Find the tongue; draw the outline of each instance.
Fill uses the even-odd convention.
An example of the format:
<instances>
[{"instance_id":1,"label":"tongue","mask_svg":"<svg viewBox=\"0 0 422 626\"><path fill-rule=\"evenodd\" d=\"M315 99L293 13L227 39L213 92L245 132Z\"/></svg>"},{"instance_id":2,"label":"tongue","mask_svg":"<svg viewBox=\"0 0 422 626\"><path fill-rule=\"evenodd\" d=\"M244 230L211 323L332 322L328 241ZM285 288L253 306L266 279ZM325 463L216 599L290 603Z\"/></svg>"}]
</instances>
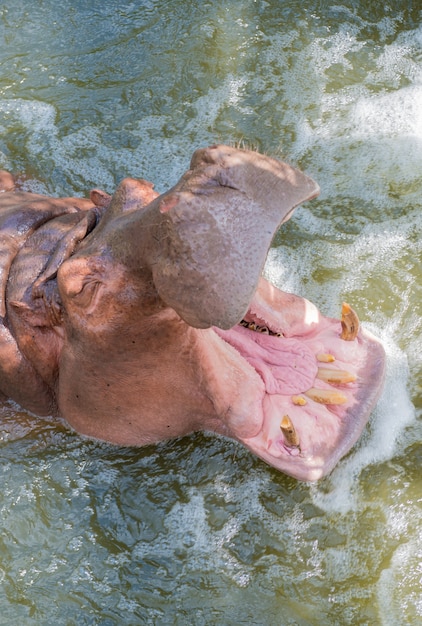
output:
<instances>
[{"instance_id":1,"label":"tongue","mask_svg":"<svg viewBox=\"0 0 422 626\"><path fill-rule=\"evenodd\" d=\"M216 328L214 330L234 347L254 368L261 376L265 384L267 393L289 395L298 394L312 387L318 370L316 359L312 351L302 342L293 338L282 338L270 336L249 330L240 325L228 332L223 332Z\"/></svg>"}]
</instances>

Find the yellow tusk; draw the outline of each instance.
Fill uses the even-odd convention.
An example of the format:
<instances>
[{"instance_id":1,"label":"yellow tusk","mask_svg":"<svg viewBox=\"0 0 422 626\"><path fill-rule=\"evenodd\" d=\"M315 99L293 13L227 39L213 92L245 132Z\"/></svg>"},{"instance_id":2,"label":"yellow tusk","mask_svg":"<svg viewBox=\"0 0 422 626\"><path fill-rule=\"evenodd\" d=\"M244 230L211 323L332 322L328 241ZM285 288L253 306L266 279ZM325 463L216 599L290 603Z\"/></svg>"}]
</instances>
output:
<instances>
[{"instance_id":1,"label":"yellow tusk","mask_svg":"<svg viewBox=\"0 0 422 626\"><path fill-rule=\"evenodd\" d=\"M354 382L356 381L356 376L348 371L342 370L338 370L323 368L318 368L317 378L326 382L334 384L340 384Z\"/></svg>"},{"instance_id":2,"label":"yellow tusk","mask_svg":"<svg viewBox=\"0 0 422 626\"><path fill-rule=\"evenodd\" d=\"M307 404L307 399L300 395L293 395L291 398L294 405L301 406L303 406Z\"/></svg>"},{"instance_id":3,"label":"yellow tusk","mask_svg":"<svg viewBox=\"0 0 422 626\"><path fill-rule=\"evenodd\" d=\"M325 404L343 404L347 402L347 398L344 394L337 390L333 389L323 389L311 388L304 394L309 398L314 401L318 403Z\"/></svg>"},{"instance_id":4,"label":"yellow tusk","mask_svg":"<svg viewBox=\"0 0 422 626\"><path fill-rule=\"evenodd\" d=\"M286 445L289 447L299 447L300 441L297 433L289 416L288 415L284 415L281 421L280 428L284 436Z\"/></svg>"},{"instance_id":5,"label":"yellow tusk","mask_svg":"<svg viewBox=\"0 0 422 626\"><path fill-rule=\"evenodd\" d=\"M355 339L358 333L359 329L359 319L357 315L353 309L346 303L342 303L342 312L341 327L342 325L341 339L348 341L351 341Z\"/></svg>"},{"instance_id":6,"label":"yellow tusk","mask_svg":"<svg viewBox=\"0 0 422 626\"><path fill-rule=\"evenodd\" d=\"M329 353L320 353L316 355L316 357L318 362L330 363L335 361L335 356Z\"/></svg>"}]
</instances>

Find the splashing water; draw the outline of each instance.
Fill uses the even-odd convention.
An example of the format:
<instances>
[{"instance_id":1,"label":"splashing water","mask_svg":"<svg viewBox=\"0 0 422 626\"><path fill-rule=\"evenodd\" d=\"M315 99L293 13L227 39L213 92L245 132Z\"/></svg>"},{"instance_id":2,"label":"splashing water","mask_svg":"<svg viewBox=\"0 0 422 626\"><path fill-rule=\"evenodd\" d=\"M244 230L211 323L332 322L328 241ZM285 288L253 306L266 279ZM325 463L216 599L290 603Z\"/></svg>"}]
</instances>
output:
<instances>
[{"instance_id":1,"label":"splashing water","mask_svg":"<svg viewBox=\"0 0 422 626\"><path fill-rule=\"evenodd\" d=\"M420 10L400 0L382 5L354 0L330 6L317 2L249 2L167 3L152 0L138 3L66 3L36 2L29 12L24 2L2 3L0 33L7 44L0 52L0 167L26 173L25 186L42 193L83 195L94 185L111 192L124 175L150 178L161 191L178 180L195 148L218 141L243 141L301 166L321 184L321 198L300 209L276 237L265 271L278 286L311 299L327 315L337 316L342 300L351 302L364 324L384 341L388 360L386 387L362 439L328 478L315 485L300 484L268 467L234 442L204 434L140 450L124 450L81 439L52 420L38 420L11 403L1 408L2 538L0 545L1 623L110 624L242 624L412 625L421 621L421 502L422 314L421 307L422 35Z\"/></svg>"}]
</instances>

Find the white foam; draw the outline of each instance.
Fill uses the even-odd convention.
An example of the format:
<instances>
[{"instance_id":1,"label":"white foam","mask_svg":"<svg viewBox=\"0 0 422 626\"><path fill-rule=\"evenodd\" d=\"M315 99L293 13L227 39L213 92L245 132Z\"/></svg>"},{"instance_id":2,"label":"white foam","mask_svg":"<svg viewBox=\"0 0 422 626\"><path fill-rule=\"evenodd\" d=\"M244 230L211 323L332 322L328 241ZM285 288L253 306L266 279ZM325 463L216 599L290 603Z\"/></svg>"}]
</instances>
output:
<instances>
[{"instance_id":1,"label":"white foam","mask_svg":"<svg viewBox=\"0 0 422 626\"><path fill-rule=\"evenodd\" d=\"M48 103L21 99L0 100L0 124L3 118L5 124L20 125L27 139L25 149L28 162L37 163L41 172L45 162L46 178L50 178L52 166L63 175L54 179L54 189L48 190L55 195L83 194L92 186L98 186L112 193L117 183L116 176L122 177L128 175L146 178L153 181L159 191L164 191L176 182L188 167L191 154L196 148L214 143L219 139L212 130L221 111L228 104L240 106L240 94L246 80L230 74L223 79L218 87L209 89L207 94L200 96L190 104L195 114L188 118L178 137L167 138L165 128L169 122L168 115L147 115L133 123L131 131L131 147L115 146L108 142L107 137L100 127L88 125L62 136L56 122L56 109ZM0 156L0 167L13 170L13 164ZM132 146L137 137L139 141L138 145ZM251 113L245 108L245 114Z\"/></svg>"},{"instance_id":2,"label":"white foam","mask_svg":"<svg viewBox=\"0 0 422 626\"><path fill-rule=\"evenodd\" d=\"M408 371L406 355L385 336L382 341L386 350L387 362L387 369L384 390L371 418L369 425L358 443L348 456L339 463L322 487L317 484L311 486L310 492L313 502L326 512L334 512L345 513L351 510L358 510L360 503L360 495L358 478L363 469L375 464L389 460L399 452L398 443L403 434L405 428L415 421L415 409L410 399L407 387Z\"/></svg>"},{"instance_id":3,"label":"white foam","mask_svg":"<svg viewBox=\"0 0 422 626\"><path fill-rule=\"evenodd\" d=\"M270 251L266 269L267 276L280 288L297 293L314 301L325 315L338 317L342 300L350 301L350 295L359 294L359 302L373 318L363 320L363 325L381 339L386 350L387 370L384 390L363 437L346 459L342 460L327 481L310 489L313 502L326 511L346 512L358 506L359 498L358 475L368 466L391 459L405 443L404 435L406 428L415 423L416 413L408 392L409 370L408 358L398 342L409 342L409 325L403 330L403 318L409 317L417 286L406 261L406 255L410 254L412 258L422 258L422 240L412 241L415 230L422 230L422 215L417 211L410 220L408 216L375 224L367 224L359 234L351 237L333 233L332 237L323 237L325 220L316 218L310 211L299 209L298 225L313 236L297 249L290 248L288 243ZM412 371L420 371L422 348L421 320L416 315L413 320L414 328L411 337ZM386 301L393 299L396 304L393 315L386 313L375 302L365 303L371 296L371 285L382 283ZM319 267L323 270L322 277L314 271Z\"/></svg>"},{"instance_id":4,"label":"white foam","mask_svg":"<svg viewBox=\"0 0 422 626\"><path fill-rule=\"evenodd\" d=\"M396 206L397 187L403 193L404 187L420 205L420 172L422 168L422 66L416 60L420 47L422 28L401 33L393 43L385 44L382 53L371 53L359 32L361 25L345 24L341 30L325 37L315 39L291 56L287 53L289 36L296 44L297 33L274 35L266 55L266 63L278 65L283 74L283 87L288 93L289 108L285 112L285 125L294 128L294 139L287 149L289 158L299 161L305 159L308 171L317 177L322 189L322 197L341 195L372 202L381 207ZM394 20L386 20L382 23L385 37L394 25ZM340 74L338 86L331 71L337 66ZM267 98L276 98L277 94L272 92ZM345 82L342 73L348 78Z\"/></svg>"},{"instance_id":5,"label":"white foam","mask_svg":"<svg viewBox=\"0 0 422 626\"><path fill-rule=\"evenodd\" d=\"M379 611L382 626L420 623L419 621L422 615L422 604L421 583L422 573L421 569L422 553L419 537L414 535L408 542L398 546L394 553L389 566L381 572L377 585L377 595Z\"/></svg>"}]
</instances>

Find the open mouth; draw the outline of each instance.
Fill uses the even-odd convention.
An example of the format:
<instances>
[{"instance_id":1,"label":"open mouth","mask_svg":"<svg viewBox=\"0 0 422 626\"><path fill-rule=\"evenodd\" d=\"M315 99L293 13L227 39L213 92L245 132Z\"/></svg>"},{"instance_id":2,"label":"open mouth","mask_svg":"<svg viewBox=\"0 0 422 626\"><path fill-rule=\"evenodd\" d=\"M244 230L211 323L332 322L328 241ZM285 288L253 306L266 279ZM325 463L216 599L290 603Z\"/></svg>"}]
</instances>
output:
<instances>
[{"instance_id":1,"label":"open mouth","mask_svg":"<svg viewBox=\"0 0 422 626\"><path fill-rule=\"evenodd\" d=\"M343 304L340 320L323 317L315 306L306 300L280 291L262 279L257 294L242 321L229 331L214 329L216 333L238 353L240 358L245 359L263 381L265 390L262 397L262 421L259 431L252 436L235 436L256 454L278 469L301 480L316 480L330 472L340 458L346 454L361 435L381 390L384 374L384 352L380 343L368 332L360 328L358 316L347 304Z\"/></svg>"},{"instance_id":2,"label":"open mouth","mask_svg":"<svg viewBox=\"0 0 422 626\"><path fill-rule=\"evenodd\" d=\"M324 317L312 303L295 295L282 292L261 277L274 234L300 204L318 196L319 186L303 173L287 164L256 153L225 146L212 146L194 153L189 171L181 180L180 185L158 200L165 229L164 233L168 254L160 247L151 262L154 283L162 299L177 312L184 321L194 328L213 328L213 348L220 358L221 368L210 378L209 385L214 386L213 403L224 432L237 439L275 468L302 480L315 480L331 471L339 459L347 453L362 433L381 390L384 373L384 352L381 343L361 328L351 308L344 305L341 321ZM183 255L177 254L182 241ZM217 356L210 365L215 366Z\"/></svg>"}]
</instances>

